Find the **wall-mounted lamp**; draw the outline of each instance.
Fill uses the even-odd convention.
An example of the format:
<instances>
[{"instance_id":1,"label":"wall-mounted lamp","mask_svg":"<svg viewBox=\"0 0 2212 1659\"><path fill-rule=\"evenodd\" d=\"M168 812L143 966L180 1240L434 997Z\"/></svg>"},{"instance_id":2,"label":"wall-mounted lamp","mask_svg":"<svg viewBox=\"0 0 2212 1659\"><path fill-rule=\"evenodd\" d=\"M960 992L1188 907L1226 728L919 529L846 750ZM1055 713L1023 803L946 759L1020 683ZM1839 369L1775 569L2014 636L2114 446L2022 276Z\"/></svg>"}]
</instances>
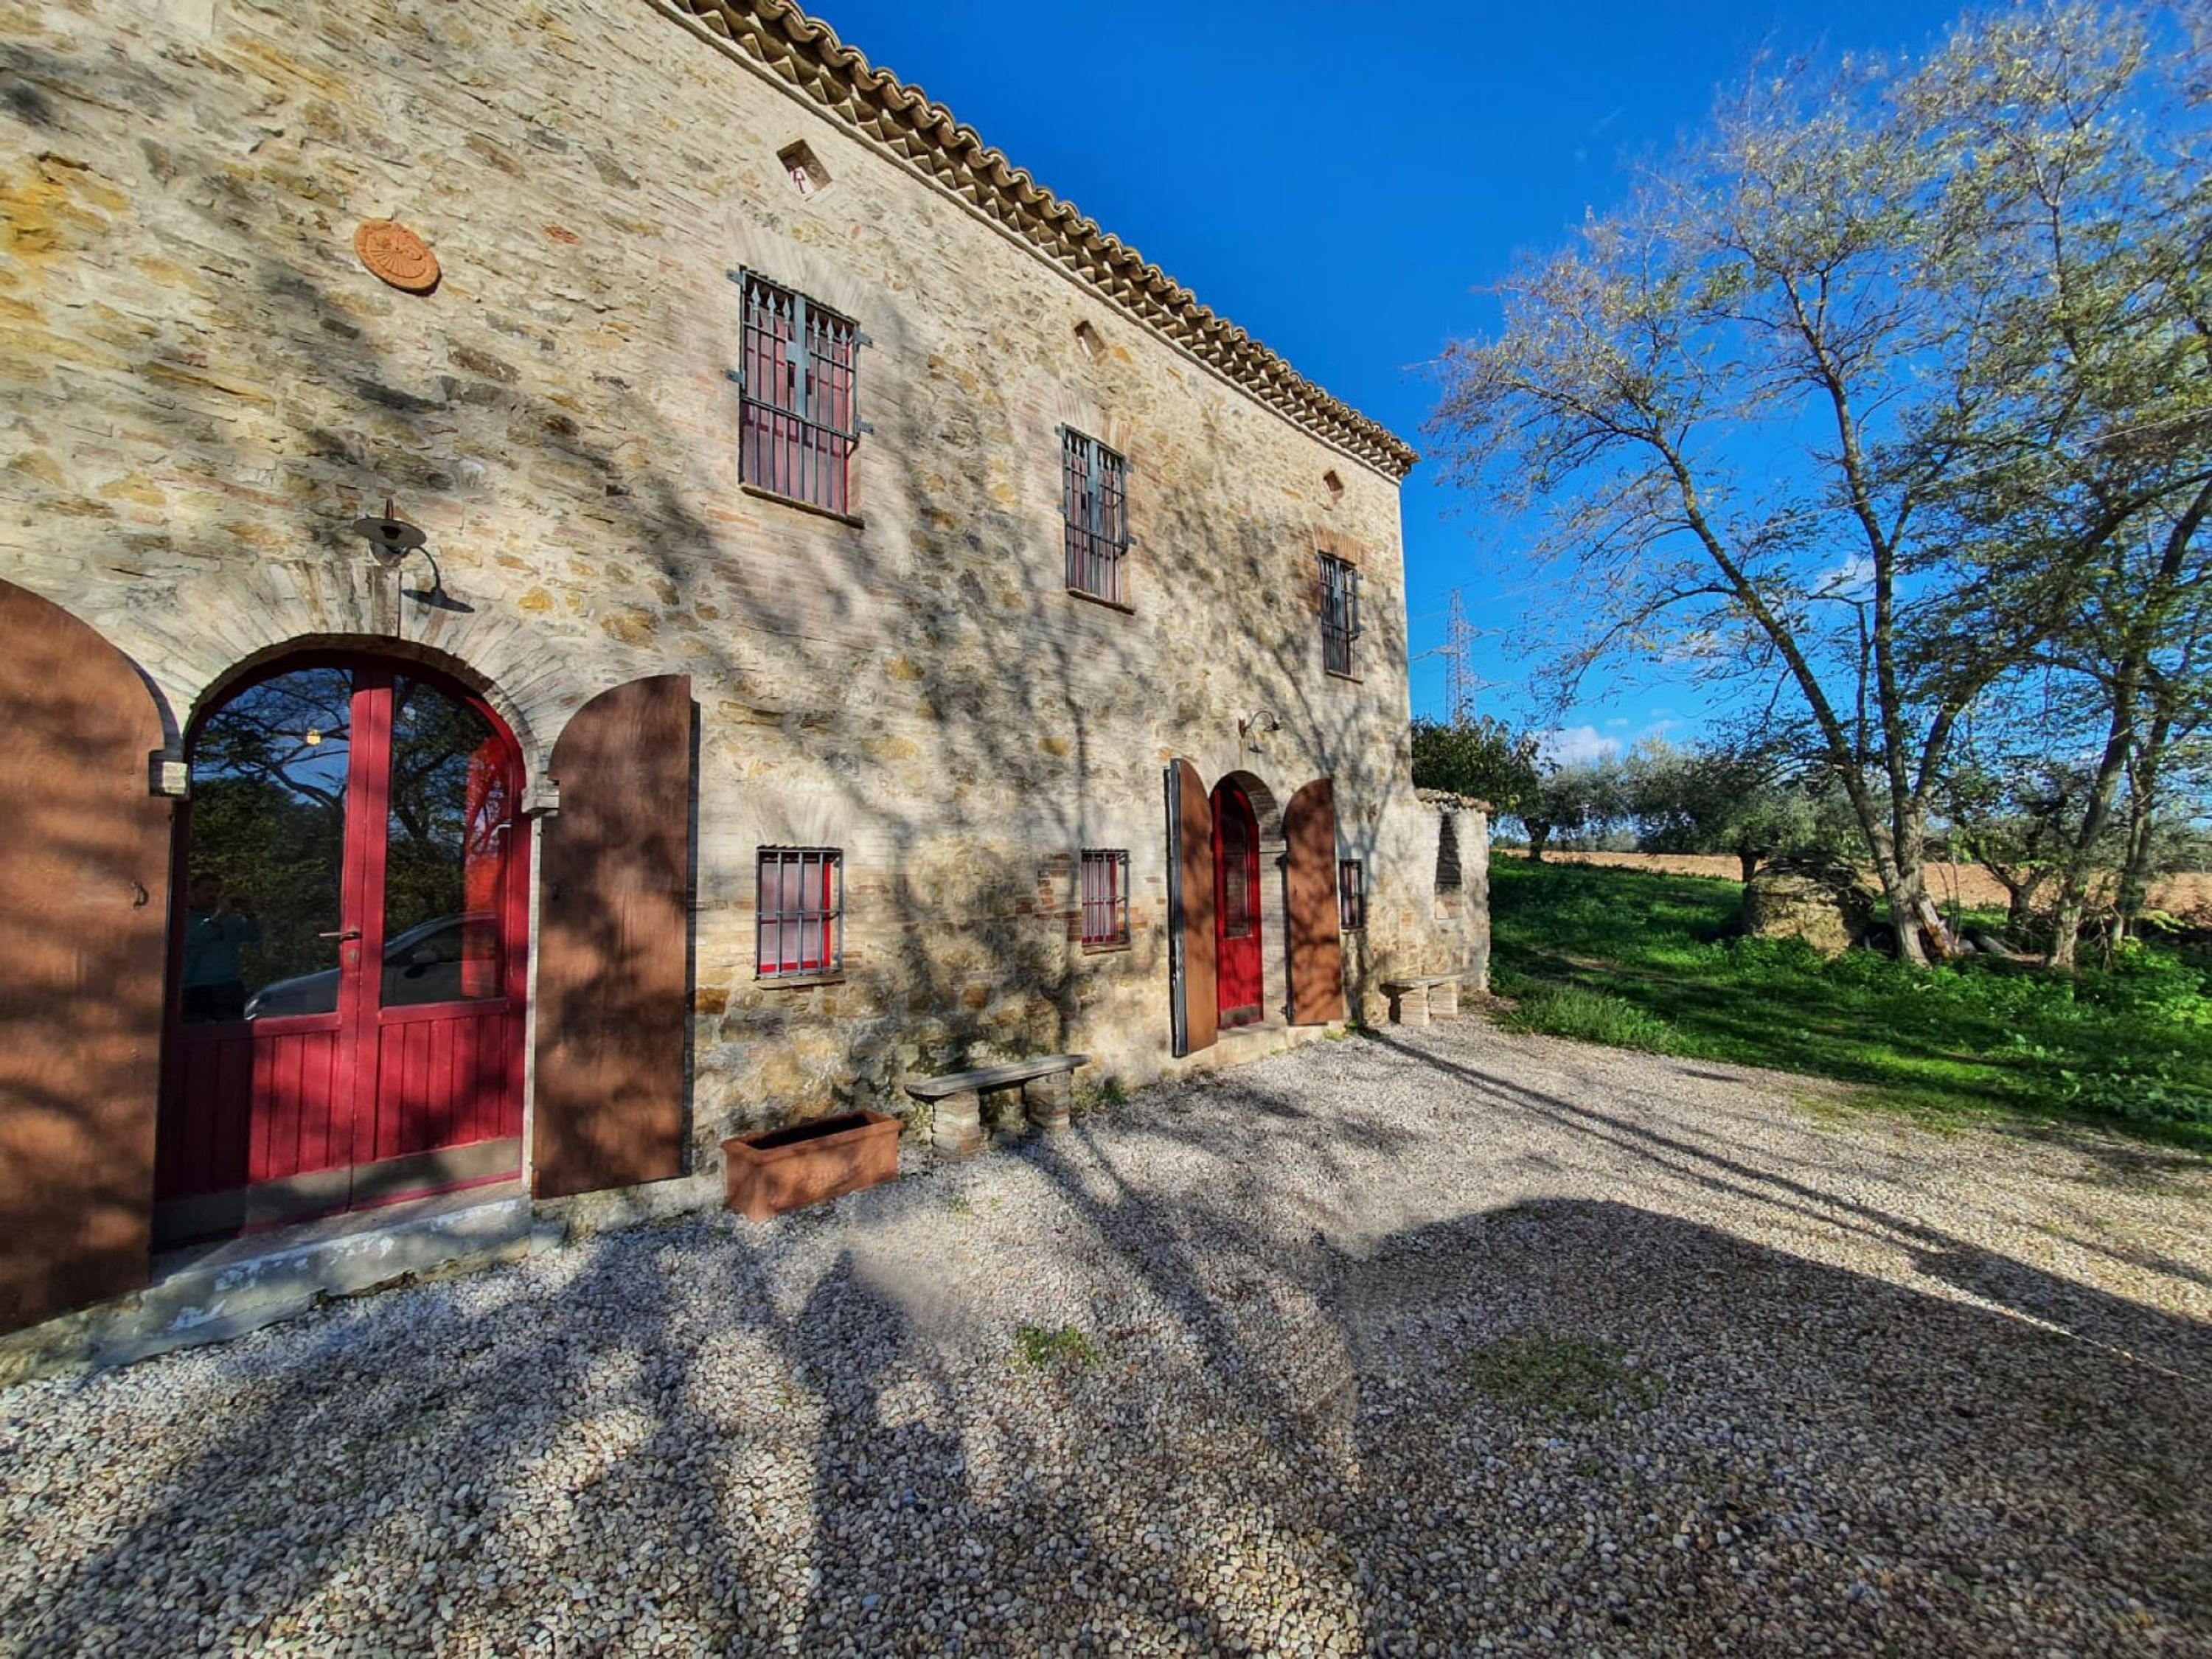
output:
<instances>
[{"instance_id":1,"label":"wall-mounted lamp","mask_svg":"<svg viewBox=\"0 0 2212 1659\"><path fill-rule=\"evenodd\" d=\"M353 532L368 542L373 555L383 565L394 566L402 562L410 552L427 548L427 533L416 526L397 517L392 499L388 495L381 519L374 515L356 520L352 526Z\"/></svg>"},{"instance_id":2,"label":"wall-mounted lamp","mask_svg":"<svg viewBox=\"0 0 2212 1659\"><path fill-rule=\"evenodd\" d=\"M1239 721L1238 732L1247 748L1255 753L1261 752L1261 745L1258 740L1262 734L1280 730L1279 720L1272 711L1262 709Z\"/></svg>"},{"instance_id":3,"label":"wall-mounted lamp","mask_svg":"<svg viewBox=\"0 0 2212 1659\"><path fill-rule=\"evenodd\" d=\"M388 495L382 517L368 516L354 520L352 531L368 543L371 552L380 564L390 568L398 566L410 554L420 551L430 564L434 579L429 588L408 591L405 596L434 609L465 611L471 608L450 596L443 587L441 570L427 545L427 534L422 528L397 517L392 499Z\"/></svg>"}]
</instances>

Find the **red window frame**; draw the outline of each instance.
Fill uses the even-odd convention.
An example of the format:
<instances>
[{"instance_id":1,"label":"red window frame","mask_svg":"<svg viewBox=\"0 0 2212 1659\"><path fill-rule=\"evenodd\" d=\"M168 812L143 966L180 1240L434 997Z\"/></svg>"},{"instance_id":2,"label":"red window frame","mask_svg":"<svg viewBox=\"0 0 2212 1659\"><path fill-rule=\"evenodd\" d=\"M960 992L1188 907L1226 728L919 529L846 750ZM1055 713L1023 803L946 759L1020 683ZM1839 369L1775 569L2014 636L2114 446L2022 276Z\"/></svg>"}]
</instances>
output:
<instances>
[{"instance_id":1,"label":"red window frame","mask_svg":"<svg viewBox=\"0 0 2212 1659\"><path fill-rule=\"evenodd\" d=\"M1340 931L1358 931L1364 927L1366 907L1364 862L1358 859L1340 859L1338 867Z\"/></svg>"},{"instance_id":2,"label":"red window frame","mask_svg":"<svg viewBox=\"0 0 2212 1659\"><path fill-rule=\"evenodd\" d=\"M1121 849L1082 849L1079 862L1079 901L1081 915L1081 943L1087 947L1111 947L1129 943L1128 853Z\"/></svg>"},{"instance_id":3,"label":"red window frame","mask_svg":"<svg viewBox=\"0 0 2212 1659\"><path fill-rule=\"evenodd\" d=\"M1069 428L1061 428L1066 589L1118 605L1128 605L1126 564L1129 543L1127 507L1127 462L1124 457L1088 435Z\"/></svg>"},{"instance_id":4,"label":"red window frame","mask_svg":"<svg viewBox=\"0 0 2212 1659\"><path fill-rule=\"evenodd\" d=\"M757 976L764 979L831 975L842 971L842 860L840 848L769 847L759 848L757 874Z\"/></svg>"},{"instance_id":5,"label":"red window frame","mask_svg":"<svg viewBox=\"0 0 2212 1659\"><path fill-rule=\"evenodd\" d=\"M774 495L843 515L852 513L851 459L864 427L857 416L857 349L867 341L852 319L754 272L736 272L741 282L743 314L740 365L735 375L741 391L739 459L741 481Z\"/></svg>"},{"instance_id":6,"label":"red window frame","mask_svg":"<svg viewBox=\"0 0 2212 1659\"><path fill-rule=\"evenodd\" d=\"M1320 557L1320 596L1324 664L1326 672L1350 678L1353 673L1353 644L1360 634L1358 593L1360 574L1356 565L1324 552Z\"/></svg>"}]
</instances>

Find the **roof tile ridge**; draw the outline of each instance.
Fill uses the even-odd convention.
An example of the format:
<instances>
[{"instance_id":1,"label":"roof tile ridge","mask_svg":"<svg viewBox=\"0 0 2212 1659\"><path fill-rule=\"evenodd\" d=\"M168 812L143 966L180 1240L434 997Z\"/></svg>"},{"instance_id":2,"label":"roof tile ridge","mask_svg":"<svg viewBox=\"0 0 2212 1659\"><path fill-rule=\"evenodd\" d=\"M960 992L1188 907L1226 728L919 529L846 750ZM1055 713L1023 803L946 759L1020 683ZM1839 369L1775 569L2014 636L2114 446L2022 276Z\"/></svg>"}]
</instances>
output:
<instances>
[{"instance_id":1,"label":"roof tile ridge","mask_svg":"<svg viewBox=\"0 0 2212 1659\"><path fill-rule=\"evenodd\" d=\"M956 193L1006 222L1035 246L1133 310L1156 328L1316 434L1401 479L1418 460L1418 453L1395 434L1303 375L1280 354L1199 301L1189 289L1068 201L1056 195L921 88L875 64L793 0L679 0L684 9L722 25L714 29L794 82L806 94L890 146L890 142L859 107L818 82L838 76L879 112L894 111L916 139L933 140L938 156L907 155ZM1058 222L1048 236L1030 233L1029 222ZM794 70L793 58L811 58L811 76Z\"/></svg>"}]
</instances>

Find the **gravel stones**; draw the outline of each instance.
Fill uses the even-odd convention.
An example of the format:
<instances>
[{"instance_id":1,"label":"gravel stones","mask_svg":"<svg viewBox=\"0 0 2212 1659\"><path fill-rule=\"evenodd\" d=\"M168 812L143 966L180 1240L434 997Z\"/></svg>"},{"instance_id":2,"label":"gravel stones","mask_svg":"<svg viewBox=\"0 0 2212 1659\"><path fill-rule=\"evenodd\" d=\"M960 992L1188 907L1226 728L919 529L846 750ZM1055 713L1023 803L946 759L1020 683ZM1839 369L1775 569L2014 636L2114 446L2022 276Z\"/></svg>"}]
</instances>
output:
<instances>
[{"instance_id":1,"label":"gravel stones","mask_svg":"<svg viewBox=\"0 0 2212 1659\"><path fill-rule=\"evenodd\" d=\"M1942 1136L1844 1109L1825 1085L1461 1027L1322 1045L1152 1091L1052 1140L904 1180L757 1230L723 1215L605 1235L518 1265L343 1304L228 1345L0 1395L0 1651L996 1653L2212 1653L2212 1264L2204 1167L2103 1137ZM1022 1354L1022 1327L1081 1332L1089 1352Z\"/></svg>"}]
</instances>

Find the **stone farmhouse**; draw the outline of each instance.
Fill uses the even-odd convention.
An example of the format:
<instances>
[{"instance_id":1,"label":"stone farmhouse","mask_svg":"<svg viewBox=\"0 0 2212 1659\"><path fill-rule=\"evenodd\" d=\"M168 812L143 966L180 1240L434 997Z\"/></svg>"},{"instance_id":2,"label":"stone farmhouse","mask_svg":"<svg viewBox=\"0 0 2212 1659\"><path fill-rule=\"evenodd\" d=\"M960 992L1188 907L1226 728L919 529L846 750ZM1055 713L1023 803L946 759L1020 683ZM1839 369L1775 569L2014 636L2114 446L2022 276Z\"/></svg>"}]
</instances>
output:
<instances>
[{"instance_id":1,"label":"stone farmhouse","mask_svg":"<svg viewBox=\"0 0 2212 1659\"><path fill-rule=\"evenodd\" d=\"M1076 1088L1096 1094L1270 1048L1358 1017L1388 975L1481 970L1486 952L1480 813L1413 789L1399 489L1415 456L786 0L0 0L0 1330L140 1291L171 1248L478 1187L552 1206L656 1184L710 1202L726 1136L866 1105L901 1113L910 1079L1029 1054L1086 1054Z\"/></svg>"}]
</instances>

